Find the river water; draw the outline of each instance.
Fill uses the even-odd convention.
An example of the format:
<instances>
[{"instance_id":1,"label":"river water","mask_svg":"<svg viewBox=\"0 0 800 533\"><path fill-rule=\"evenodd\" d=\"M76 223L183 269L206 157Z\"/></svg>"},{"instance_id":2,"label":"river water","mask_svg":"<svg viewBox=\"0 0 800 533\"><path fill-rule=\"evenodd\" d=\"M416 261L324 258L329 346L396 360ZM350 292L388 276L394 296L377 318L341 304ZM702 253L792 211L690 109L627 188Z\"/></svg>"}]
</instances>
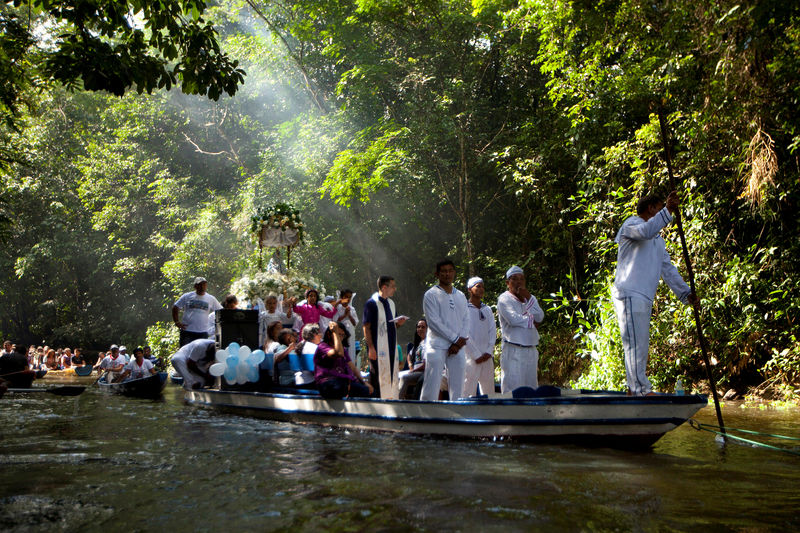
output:
<instances>
[{"instance_id":1,"label":"river water","mask_svg":"<svg viewBox=\"0 0 800 533\"><path fill-rule=\"evenodd\" d=\"M648 453L510 442L463 441L337 430L219 414L185 405L181 388L169 385L161 402L105 395L92 389L73 399L46 394L6 395L0 402L0 532L61 531L167 531L171 533L203 531L393 531L398 530L461 531L800 531L800 457L745 445L721 445L712 434L685 425L667 434ZM758 409L729 404L723 410L726 425L800 437L800 409ZM714 407L704 408L695 418L702 422L715 423Z\"/></svg>"}]
</instances>

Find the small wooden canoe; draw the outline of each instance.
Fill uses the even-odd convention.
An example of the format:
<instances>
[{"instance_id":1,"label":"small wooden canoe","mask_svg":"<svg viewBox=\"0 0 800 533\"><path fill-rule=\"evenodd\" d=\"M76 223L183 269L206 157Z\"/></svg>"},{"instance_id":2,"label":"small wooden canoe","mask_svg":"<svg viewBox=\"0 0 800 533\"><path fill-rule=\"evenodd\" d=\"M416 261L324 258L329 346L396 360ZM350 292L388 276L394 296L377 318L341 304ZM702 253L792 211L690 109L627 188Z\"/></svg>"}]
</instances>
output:
<instances>
[{"instance_id":1,"label":"small wooden canoe","mask_svg":"<svg viewBox=\"0 0 800 533\"><path fill-rule=\"evenodd\" d=\"M97 383L101 391L109 393L118 394L131 397L155 399L160 397L166 383L167 375L164 371L143 378L123 381L116 383L107 383L105 376L99 379Z\"/></svg>"}]
</instances>

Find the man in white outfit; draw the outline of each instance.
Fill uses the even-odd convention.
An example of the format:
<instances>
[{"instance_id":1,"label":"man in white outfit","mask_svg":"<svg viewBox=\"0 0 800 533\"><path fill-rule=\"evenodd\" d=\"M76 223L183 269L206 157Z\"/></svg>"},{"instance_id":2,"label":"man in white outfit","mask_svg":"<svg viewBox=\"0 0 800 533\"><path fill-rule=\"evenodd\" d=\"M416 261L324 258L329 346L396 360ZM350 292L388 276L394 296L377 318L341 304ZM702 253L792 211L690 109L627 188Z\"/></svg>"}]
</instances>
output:
<instances>
[{"instance_id":1,"label":"man in white outfit","mask_svg":"<svg viewBox=\"0 0 800 533\"><path fill-rule=\"evenodd\" d=\"M673 191L668 196L666 206L659 196L650 195L640 200L637 206L637 216L632 216L625 220L615 239L618 244L618 256L615 280L612 293L623 345L627 384L630 394L640 396L652 393L652 386L646 375L649 347L649 329L653 303L659 280L663 279L681 302L699 305L699 301L682 278L671 260L660 232L673 219L672 214L679 205L677 194Z\"/></svg>"},{"instance_id":2,"label":"man in white outfit","mask_svg":"<svg viewBox=\"0 0 800 533\"><path fill-rule=\"evenodd\" d=\"M480 394L485 395L494 393L495 387L494 367L492 358L497 335L497 329L494 315L490 307L481 301L485 292L483 279L479 277L473 277L468 281L467 286L469 295L468 308L470 323L469 338L466 345L466 364L464 388L464 396L468 397L476 394L476 386L480 384Z\"/></svg>"},{"instance_id":3,"label":"man in white outfit","mask_svg":"<svg viewBox=\"0 0 800 533\"><path fill-rule=\"evenodd\" d=\"M467 310L467 300L463 293L452 286L456 273L454 263L447 259L436 264L436 273L439 283L426 292L423 299L423 309L428 325L426 362L423 386L420 400L437 400L442 379L442 372L446 366L447 370L449 396L450 400L456 400L462 397L465 375L465 358L464 349L469 336L469 316Z\"/></svg>"},{"instance_id":4,"label":"man in white outfit","mask_svg":"<svg viewBox=\"0 0 800 533\"><path fill-rule=\"evenodd\" d=\"M506 273L507 291L498 297L497 308L502 336L501 371L501 393L507 393L524 386L538 389L538 349L539 337L537 326L544 320L544 313L535 297L528 291L523 270L515 264Z\"/></svg>"},{"instance_id":5,"label":"man in white outfit","mask_svg":"<svg viewBox=\"0 0 800 533\"><path fill-rule=\"evenodd\" d=\"M213 339L204 338L195 340L181 347L171 358L172 366L176 371L184 380L184 388L188 390L202 388L209 377L208 368L215 361L216 345Z\"/></svg>"}]
</instances>

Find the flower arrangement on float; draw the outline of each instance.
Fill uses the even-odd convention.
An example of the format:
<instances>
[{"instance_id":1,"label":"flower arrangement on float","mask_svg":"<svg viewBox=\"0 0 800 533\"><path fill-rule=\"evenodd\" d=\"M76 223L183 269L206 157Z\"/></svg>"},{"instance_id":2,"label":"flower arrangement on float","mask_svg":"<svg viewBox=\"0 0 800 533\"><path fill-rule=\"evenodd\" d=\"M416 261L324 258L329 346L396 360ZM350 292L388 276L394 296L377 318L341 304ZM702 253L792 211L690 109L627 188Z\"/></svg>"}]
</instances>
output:
<instances>
[{"instance_id":1,"label":"flower arrangement on float","mask_svg":"<svg viewBox=\"0 0 800 533\"><path fill-rule=\"evenodd\" d=\"M250 275L246 275L233 282L230 292L242 301L254 302L259 298L265 301L268 296L283 296L287 298L295 297L302 299L307 289L312 288L316 289L322 298L326 292L323 285L313 277L295 273L283 274L276 272L257 272Z\"/></svg>"},{"instance_id":2,"label":"flower arrangement on float","mask_svg":"<svg viewBox=\"0 0 800 533\"><path fill-rule=\"evenodd\" d=\"M283 202L279 202L272 206L264 207L258 210L256 214L251 217L251 231L259 240L264 240L264 234L269 231L291 232L296 231L297 235L297 243L303 240L303 234L304 224L301 219L299 210L289 203Z\"/></svg>"}]
</instances>

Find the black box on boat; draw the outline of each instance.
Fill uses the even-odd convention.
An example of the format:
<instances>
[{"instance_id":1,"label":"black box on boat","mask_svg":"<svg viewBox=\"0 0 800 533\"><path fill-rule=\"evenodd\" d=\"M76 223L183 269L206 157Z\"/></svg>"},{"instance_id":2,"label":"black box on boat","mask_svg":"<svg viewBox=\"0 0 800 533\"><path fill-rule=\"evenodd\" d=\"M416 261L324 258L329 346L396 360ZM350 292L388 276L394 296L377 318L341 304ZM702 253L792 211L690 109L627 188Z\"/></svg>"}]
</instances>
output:
<instances>
[{"instance_id":1,"label":"black box on boat","mask_svg":"<svg viewBox=\"0 0 800 533\"><path fill-rule=\"evenodd\" d=\"M217 323L223 322L224 323L258 323L259 314L258 310L234 309L220 309L215 312Z\"/></svg>"},{"instance_id":2,"label":"black box on boat","mask_svg":"<svg viewBox=\"0 0 800 533\"><path fill-rule=\"evenodd\" d=\"M259 338L258 310L223 309L216 311L216 339L220 348L225 349L230 343L235 342L242 346L247 346L254 350L259 349L258 336Z\"/></svg>"}]
</instances>

